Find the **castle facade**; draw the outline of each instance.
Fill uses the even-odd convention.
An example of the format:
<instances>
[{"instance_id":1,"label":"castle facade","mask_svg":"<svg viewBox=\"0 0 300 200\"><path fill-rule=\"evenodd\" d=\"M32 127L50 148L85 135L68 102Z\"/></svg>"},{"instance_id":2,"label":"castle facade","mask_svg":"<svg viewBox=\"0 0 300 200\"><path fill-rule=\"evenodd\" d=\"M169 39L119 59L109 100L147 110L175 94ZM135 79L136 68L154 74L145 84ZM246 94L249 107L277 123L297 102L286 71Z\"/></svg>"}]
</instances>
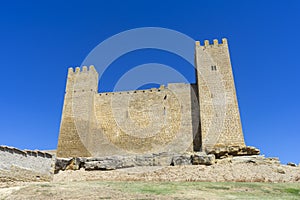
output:
<instances>
[{"instance_id":1,"label":"castle facade","mask_svg":"<svg viewBox=\"0 0 300 200\"><path fill-rule=\"evenodd\" d=\"M98 93L98 74L93 66L73 69L69 67L67 79L57 152L57 157L91 157L116 155L139 154L166 152L178 152L209 151L221 147L245 147L238 105L227 40L223 38L221 44L216 39L211 43L206 39L202 45L198 40L195 44L195 72L196 84L176 83L170 83L166 86L144 90Z\"/></svg>"}]
</instances>

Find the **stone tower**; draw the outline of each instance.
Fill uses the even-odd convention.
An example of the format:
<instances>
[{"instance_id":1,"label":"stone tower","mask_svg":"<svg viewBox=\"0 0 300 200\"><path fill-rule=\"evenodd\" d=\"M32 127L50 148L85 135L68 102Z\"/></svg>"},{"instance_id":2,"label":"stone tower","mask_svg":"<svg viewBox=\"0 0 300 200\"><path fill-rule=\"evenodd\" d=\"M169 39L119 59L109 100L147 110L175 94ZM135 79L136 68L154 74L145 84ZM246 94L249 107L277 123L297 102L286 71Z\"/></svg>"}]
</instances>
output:
<instances>
[{"instance_id":1,"label":"stone tower","mask_svg":"<svg viewBox=\"0 0 300 200\"><path fill-rule=\"evenodd\" d=\"M204 45L200 45L199 41L196 42L195 53L196 79L198 87L200 115L202 150L209 151L221 147L245 147L242 129L238 105L232 70L229 53L227 40L222 38L222 43L218 44L218 40L214 40L211 45L208 40L204 40Z\"/></svg>"},{"instance_id":2,"label":"stone tower","mask_svg":"<svg viewBox=\"0 0 300 200\"><path fill-rule=\"evenodd\" d=\"M59 140L58 139L57 155L58 157L79 156L86 157L91 155L82 142L89 142L89 136L88 132L92 127L94 119L94 96L98 90L98 74L93 66L88 69L87 67L83 67L81 72L79 67L76 68L74 73L73 68L69 68L68 72L62 117L61 122ZM78 134L81 132L86 132L87 134Z\"/></svg>"}]
</instances>

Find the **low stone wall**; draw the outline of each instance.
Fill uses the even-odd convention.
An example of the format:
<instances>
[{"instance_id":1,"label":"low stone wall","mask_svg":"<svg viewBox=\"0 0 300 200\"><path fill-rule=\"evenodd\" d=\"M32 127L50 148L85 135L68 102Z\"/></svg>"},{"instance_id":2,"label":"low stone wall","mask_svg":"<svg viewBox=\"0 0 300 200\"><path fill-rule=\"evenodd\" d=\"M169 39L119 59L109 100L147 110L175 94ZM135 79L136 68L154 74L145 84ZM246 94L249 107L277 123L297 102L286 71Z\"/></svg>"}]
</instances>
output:
<instances>
[{"instance_id":1,"label":"low stone wall","mask_svg":"<svg viewBox=\"0 0 300 200\"><path fill-rule=\"evenodd\" d=\"M19 180L23 181L42 180L50 180L52 177L54 171L55 157L54 155L44 152L36 150L37 151L27 150L20 150L16 148L5 146L0 146L0 180L4 181L7 180Z\"/></svg>"}]
</instances>

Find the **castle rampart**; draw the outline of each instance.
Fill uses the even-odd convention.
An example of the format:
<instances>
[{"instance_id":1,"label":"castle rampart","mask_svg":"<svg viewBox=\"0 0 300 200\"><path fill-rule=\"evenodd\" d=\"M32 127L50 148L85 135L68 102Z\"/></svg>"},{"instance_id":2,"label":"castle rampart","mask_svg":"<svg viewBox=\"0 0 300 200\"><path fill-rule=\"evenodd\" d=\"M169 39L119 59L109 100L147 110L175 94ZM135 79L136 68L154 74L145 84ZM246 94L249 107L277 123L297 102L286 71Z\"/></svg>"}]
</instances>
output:
<instances>
[{"instance_id":1,"label":"castle rampart","mask_svg":"<svg viewBox=\"0 0 300 200\"><path fill-rule=\"evenodd\" d=\"M54 172L55 158L53 155L42 151L21 150L13 147L4 146L0 146L0 175L1 173L0 179L2 178L20 180L35 180L39 179L44 180L50 180Z\"/></svg>"}]
</instances>

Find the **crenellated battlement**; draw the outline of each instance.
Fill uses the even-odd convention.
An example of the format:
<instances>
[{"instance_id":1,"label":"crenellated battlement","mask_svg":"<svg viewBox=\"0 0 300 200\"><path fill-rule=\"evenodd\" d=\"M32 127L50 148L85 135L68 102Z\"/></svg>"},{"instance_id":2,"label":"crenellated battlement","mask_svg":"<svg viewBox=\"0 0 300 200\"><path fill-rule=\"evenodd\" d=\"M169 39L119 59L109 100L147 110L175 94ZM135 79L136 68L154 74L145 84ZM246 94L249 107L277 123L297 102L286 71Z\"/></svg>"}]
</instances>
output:
<instances>
[{"instance_id":1,"label":"crenellated battlement","mask_svg":"<svg viewBox=\"0 0 300 200\"><path fill-rule=\"evenodd\" d=\"M92 65L88 67L84 65L81 69L80 67L72 68L73 67L68 68L68 79L66 88L66 92L72 92L70 93L76 92L83 91L81 92L89 91L96 92L98 89L98 74L94 66Z\"/></svg>"},{"instance_id":2,"label":"crenellated battlement","mask_svg":"<svg viewBox=\"0 0 300 200\"><path fill-rule=\"evenodd\" d=\"M170 90L170 87L174 88L172 87L180 86L191 85L188 83L168 83L167 86L163 85L159 85L161 86L158 88L143 89L137 90L118 91L110 92L102 92L97 94L100 96L118 95L129 94L127 95L136 94L146 93L144 94L164 92L166 90Z\"/></svg>"},{"instance_id":3,"label":"crenellated battlement","mask_svg":"<svg viewBox=\"0 0 300 200\"><path fill-rule=\"evenodd\" d=\"M37 150L21 150L14 147L5 146L1 145L3 146L0 146L0 151L3 152L8 152L12 154L16 154L21 155L26 157L28 156L32 156L37 157L37 156L45 158L52 158L53 156L53 155L46 152L41 151Z\"/></svg>"},{"instance_id":4,"label":"crenellated battlement","mask_svg":"<svg viewBox=\"0 0 300 200\"><path fill-rule=\"evenodd\" d=\"M0 171L1 177L6 177L12 180L30 181L35 180L40 180L47 181L51 180L53 176L56 156L52 154L43 151L35 150L21 150L13 147L5 146L0 146Z\"/></svg>"},{"instance_id":5,"label":"crenellated battlement","mask_svg":"<svg viewBox=\"0 0 300 200\"><path fill-rule=\"evenodd\" d=\"M92 65L88 66L90 67L84 66L82 68L78 67L75 67L75 69L72 67L68 68L68 74L72 75L74 74L78 74L84 72L82 73L90 72L97 73L97 72L94 66Z\"/></svg>"},{"instance_id":6,"label":"crenellated battlement","mask_svg":"<svg viewBox=\"0 0 300 200\"><path fill-rule=\"evenodd\" d=\"M149 93L156 92L160 92L166 88L161 88L161 87L159 88L153 88L149 89L137 90L121 91L111 92L106 92L98 93L99 96L116 95L129 94Z\"/></svg>"},{"instance_id":7,"label":"crenellated battlement","mask_svg":"<svg viewBox=\"0 0 300 200\"><path fill-rule=\"evenodd\" d=\"M216 39L215 39L211 42L208 40L204 40L204 45L201 45L200 41L197 41L195 42L196 46L209 47L217 47L221 45L227 45L228 43L227 44L227 40L226 38L222 38L222 42L220 44L219 41Z\"/></svg>"}]
</instances>

